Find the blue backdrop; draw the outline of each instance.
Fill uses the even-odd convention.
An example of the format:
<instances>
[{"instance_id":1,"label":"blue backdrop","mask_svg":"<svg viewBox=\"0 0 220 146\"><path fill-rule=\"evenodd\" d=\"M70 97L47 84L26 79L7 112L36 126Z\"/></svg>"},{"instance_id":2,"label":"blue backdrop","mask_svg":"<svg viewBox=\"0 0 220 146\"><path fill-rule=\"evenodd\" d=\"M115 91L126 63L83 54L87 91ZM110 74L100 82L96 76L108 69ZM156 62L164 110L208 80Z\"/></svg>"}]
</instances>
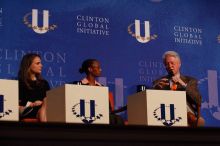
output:
<instances>
[{"instance_id":1,"label":"blue backdrop","mask_svg":"<svg viewBox=\"0 0 220 146\"><path fill-rule=\"evenodd\" d=\"M162 64L162 55L165 51L170 50L176 51L181 55L182 61L181 73L196 77L199 82L199 87L203 98L202 103L202 114L206 120L206 126L220 126L220 112L218 92L219 75L220 67L219 61L220 53L220 21L219 17L220 11L220 2L216 0L119 0L64 0L60 1L52 0L24 0L14 1L0 0L0 78L15 79L17 75L19 62L24 54L30 52L36 52L41 55L44 67L43 75L49 82L52 88L59 86L67 82L81 79L83 76L77 72L83 60L90 58L97 58L101 63L103 72L99 81L108 86L114 93L116 108L125 105L127 100L127 96L136 92L136 85L141 84L151 86L153 80L167 73ZM136 33L140 29L140 36ZM126 117L126 113L122 113Z\"/></svg>"}]
</instances>

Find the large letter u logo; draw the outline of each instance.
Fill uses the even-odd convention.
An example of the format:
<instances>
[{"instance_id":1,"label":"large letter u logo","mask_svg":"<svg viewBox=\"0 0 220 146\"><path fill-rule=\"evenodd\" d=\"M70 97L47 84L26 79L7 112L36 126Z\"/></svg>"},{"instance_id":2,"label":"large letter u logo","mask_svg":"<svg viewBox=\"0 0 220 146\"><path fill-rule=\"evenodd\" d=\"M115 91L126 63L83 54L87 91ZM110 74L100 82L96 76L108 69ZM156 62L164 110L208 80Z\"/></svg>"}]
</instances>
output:
<instances>
[{"instance_id":1,"label":"large letter u logo","mask_svg":"<svg viewBox=\"0 0 220 146\"><path fill-rule=\"evenodd\" d=\"M170 115L170 119L169 120L174 120L175 120L175 115L174 108L175 110L174 105L175 104L170 104L169 109L170 110L170 114L168 115ZM165 104L161 104L161 120L167 120L165 110L166 112L165 108L166 108Z\"/></svg>"},{"instance_id":2,"label":"large letter u logo","mask_svg":"<svg viewBox=\"0 0 220 146\"><path fill-rule=\"evenodd\" d=\"M146 43L150 41L150 30L149 21L144 21L145 30L144 33L145 31L145 36L143 37L141 37L140 30L140 20L135 20L135 34L137 41L141 42L142 43Z\"/></svg>"},{"instance_id":3,"label":"large letter u logo","mask_svg":"<svg viewBox=\"0 0 220 146\"><path fill-rule=\"evenodd\" d=\"M95 101L94 100L90 100L90 104L89 102L90 106L90 117L89 115L90 118L95 117ZM80 100L80 116L86 117L85 108L85 100Z\"/></svg>"},{"instance_id":4,"label":"large letter u logo","mask_svg":"<svg viewBox=\"0 0 220 146\"><path fill-rule=\"evenodd\" d=\"M37 9L33 9L32 12L32 27L35 32L41 34L46 33L49 29L49 11L47 10L43 10L43 27L39 27L38 24L38 11Z\"/></svg>"}]
</instances>

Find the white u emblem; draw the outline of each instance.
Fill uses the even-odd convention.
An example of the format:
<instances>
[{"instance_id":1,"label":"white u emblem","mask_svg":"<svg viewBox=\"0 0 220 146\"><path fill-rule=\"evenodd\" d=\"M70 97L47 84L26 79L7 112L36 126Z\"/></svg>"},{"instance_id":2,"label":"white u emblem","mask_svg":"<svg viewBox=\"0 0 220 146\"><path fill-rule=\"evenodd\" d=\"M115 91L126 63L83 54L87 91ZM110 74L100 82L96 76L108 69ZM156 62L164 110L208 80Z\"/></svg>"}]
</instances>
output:
<instances>
[{"instance_id":1,"label":"white u emblem","mask_svg":"<svg viewBox=\"0 0 220 146\"><path fill-rule=\"evenodd\" d=\"M135 20L135 34L137 41L141 42L142 43L146 43L150 41L150 30L149 21L144 21L145 31L145 36L143 37L141 37L140 32L140 20Z\"/></svg>"},{"instance_id":2,"label":"white u emblem","mask_svg":"<svg viewBox=\"0 0 220 146\"><path fill-rule=\"evenodd\" d=\"M43 10L43 27L39 27L38 24L38 10L36 9L32 9L32 29L37 33L41 34L46 33L49 29L49 11L47 10Z\"/></svg>"}]
</instances>

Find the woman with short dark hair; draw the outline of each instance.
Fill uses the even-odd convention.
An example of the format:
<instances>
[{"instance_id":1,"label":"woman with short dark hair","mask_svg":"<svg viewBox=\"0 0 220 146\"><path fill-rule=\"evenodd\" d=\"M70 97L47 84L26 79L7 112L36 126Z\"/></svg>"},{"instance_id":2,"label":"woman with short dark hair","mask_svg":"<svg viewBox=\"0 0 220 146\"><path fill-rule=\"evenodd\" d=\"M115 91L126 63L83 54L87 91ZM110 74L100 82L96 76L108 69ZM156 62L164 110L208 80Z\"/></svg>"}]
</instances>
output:
<instances>
[{"instance_id":1,"label":"woman with short dark hair","mask_svg":"<svg viewBox=\"0 0 220 146\"><path fill-rule=\"evenodd\" d=\"M102 84L97 81L96 80L97 77L100 77L102 71L101 66L99 61L95 59L88 59L84 61L83 62L81 68L80 67L79 71L81 74L85 73L86 75L86 77L82 79L82 80L78 82L74 82L75 84L84 85L99 86L103 86ZM110 118L110 124L113 125L124 125L124 122L122 118L114 113L113 102L113 95L110 91L109 93L109 102L110 112L109 116Z\"/></svg>"}]
</instances>

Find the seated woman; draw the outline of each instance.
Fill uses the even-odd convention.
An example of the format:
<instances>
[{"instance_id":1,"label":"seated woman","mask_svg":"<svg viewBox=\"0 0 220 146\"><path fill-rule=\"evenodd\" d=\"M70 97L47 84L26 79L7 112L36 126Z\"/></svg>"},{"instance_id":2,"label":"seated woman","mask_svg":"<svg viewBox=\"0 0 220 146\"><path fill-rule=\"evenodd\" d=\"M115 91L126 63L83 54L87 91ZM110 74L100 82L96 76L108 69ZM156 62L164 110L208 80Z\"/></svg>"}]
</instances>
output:
<instances>
[{"instance_id":1,"label":"seated woman","mask_svg":"<svg viewBox=\"0 0 220 146\"><path fill-rule=\"evenodd\" d=\"M98 60L94 59L86 59L82 64L81 69L80 67L79 71L81 74L84 73L86 74L86 77L81 80L82 81L74 82L74 84L83 85L99 86L103 86L97 80L96 82L96 77L99 77L101 74L102 68L101 70L100 62ZM123 119L119 116L113 113L113 103L111 103L111 98L108 100L110 100L109 104L110 110L110 124L112 124L123 125L124 123ZM113 94L109 93L109 97L110 96Z\"/></svg>"},{"instance_id":2,"label":"seated woman","mask_svg":"<svg viewBox=\"0 0 220 146\"><path fill-rule=\"evenodd\" d=\"M43 104L43 102L46 96L46 90L47 92L50 88L48 83L41 75L42 68L43 66L41 62L41 58L38 54L34 54L30 53L23 56L20 66L18 74L19 86L19 107L20 119L21 121L25 121L25 119L36 119L36 121L40 121L45 117L44 113L45 111L41 108Z\"/></svg>"}]
</instances>

